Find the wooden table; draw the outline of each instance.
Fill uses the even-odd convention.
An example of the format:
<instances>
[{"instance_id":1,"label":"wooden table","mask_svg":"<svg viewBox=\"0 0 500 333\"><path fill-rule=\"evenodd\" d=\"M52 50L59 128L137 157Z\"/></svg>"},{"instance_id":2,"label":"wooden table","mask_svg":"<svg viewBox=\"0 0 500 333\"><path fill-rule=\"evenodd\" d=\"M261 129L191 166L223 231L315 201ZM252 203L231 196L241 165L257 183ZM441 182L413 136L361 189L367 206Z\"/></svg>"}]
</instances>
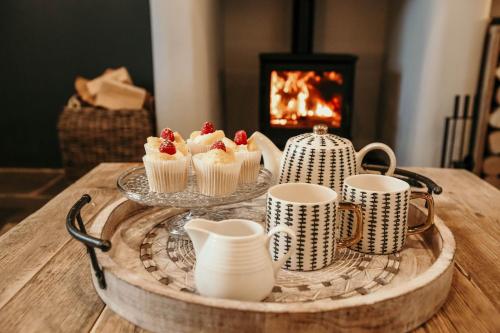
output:
<instances>
[{"instance_id":1,"label":"wooden table","mask_svg":"<svg viewBox=\"0 0 500 333\"><path fill-rule=\"evenodd\" d=\"M101 209L121 196L115 185L118 174L135 164L116 163L100 165L0 238L0 332L28 332L32 331L63 332L137 332L142 330L113 313L98 297L91 282L89 262L84 246L71 238L65 229L65 217L71 205L85 193L92 195L92 203L83 209L83 218L89 225ZM422 168L410 168L431 178L444 188L443 194L435 197L437 213L455 235L457 246L454 280L448 300L439 313L415 331L420 332L500 332L500 191L469 172L462 170Z\"/></svg>"}]
</instances>

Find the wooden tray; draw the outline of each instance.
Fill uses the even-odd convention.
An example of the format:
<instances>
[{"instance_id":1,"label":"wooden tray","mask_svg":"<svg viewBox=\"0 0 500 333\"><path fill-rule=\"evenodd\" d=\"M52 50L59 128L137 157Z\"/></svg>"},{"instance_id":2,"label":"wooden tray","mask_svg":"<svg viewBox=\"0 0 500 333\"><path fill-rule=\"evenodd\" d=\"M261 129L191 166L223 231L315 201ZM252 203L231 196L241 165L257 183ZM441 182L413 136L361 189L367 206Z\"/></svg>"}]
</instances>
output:
<instances>
[{"instance_id":1,"label":"wooden tray","mask_svg":"<svg viewBox=\"0 0 500 333\"><path fill-rule=\"evenodd\" d=\"M165 209L141 206L123 198L108 206L97 216L89 234L112 242L112 249L108 252L97 251L97 258L103 269L107 287L102 290L93 276L95 289L104 302L115 312L140 327L156 332L257 332L323 332L408 331L429 319L445 302L451 285L455 247L455 241L450 231L439 218L435 218L435 226L422 235L410 237L403 251L397 254L382 256L365 255L348 249L339 251L334 264L322 270L309 273L281 271L271 295L263 302L243 302L231 300L208 298L195 294L192 270L195 259L190 241L169 237L162 222L166 217L182 212L177 209ZM224 207L224 214L264 221L264 198L259 198L247 203ZM421 223L426 214L414 205L410 208L410 225Z\"/></svg>"}]
</instances>

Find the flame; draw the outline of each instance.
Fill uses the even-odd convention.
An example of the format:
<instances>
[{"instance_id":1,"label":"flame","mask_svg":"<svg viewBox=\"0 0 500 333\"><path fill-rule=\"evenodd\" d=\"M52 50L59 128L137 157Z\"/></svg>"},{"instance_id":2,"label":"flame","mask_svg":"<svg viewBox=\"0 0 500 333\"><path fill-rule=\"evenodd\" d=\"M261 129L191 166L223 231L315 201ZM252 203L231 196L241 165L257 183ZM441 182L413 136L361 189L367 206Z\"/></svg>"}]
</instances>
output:
<instances>
[{"instance_id":1,"label":"flame","mask_svg":"<svg viewBox=\"0 0 500 333\"><path fill-rule=\"evenodd\" d=\"M316 123L326 123L333 127L340 127L341 115L342 97L340 93L335 93L335 88L343 84L343 80L342 75L334 71L324 72L320 75L313 71L271 71L271 78L270 105L270 121L272 126L283 127L311 127Z\"/></svg>"}]
</instances>

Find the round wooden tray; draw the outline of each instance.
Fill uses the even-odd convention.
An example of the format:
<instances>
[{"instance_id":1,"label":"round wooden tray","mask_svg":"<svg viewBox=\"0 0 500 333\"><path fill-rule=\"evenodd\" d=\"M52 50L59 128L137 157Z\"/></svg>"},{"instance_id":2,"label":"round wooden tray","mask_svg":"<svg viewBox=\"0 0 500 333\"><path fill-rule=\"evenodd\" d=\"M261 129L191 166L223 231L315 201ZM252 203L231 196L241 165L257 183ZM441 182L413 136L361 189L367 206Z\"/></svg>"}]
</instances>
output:
<instances>
[{"instance_id":1,"label":"round wooden tray","mask_svg":"<svg viewBox=\"0 0 500 333\"><path fill-rule=\"evenodd\" d=\"M163 220L182 210L143 206L125 199L120 199L107 207L97 216L90 231L91 235L112 241L112 249L107 252L97 251L97 258L104 272L107 288L102 290L93 276L95 289L105 303L118 314L140 327L156 332L170 331L175 332L248 332L323 332L408 331L429 319L444 304L451 285L455 242L450 231L437 216L434 227L423 234L410 237L401 253L385 256L366 255L347 249L338 252L334 264L322 270L313 272L291 272L283 270L279 273L273 292L262 302L243 302L223 299L207 298L196 294L193 281L194 252L189 241L171 237L165 230ZM250 202L221 208L227 215L263 221L264 211L263 199L259 198ZM420 224L425 218L425 213L415 206L410 206L410 224Z\"/></svg>"}]
</instances>

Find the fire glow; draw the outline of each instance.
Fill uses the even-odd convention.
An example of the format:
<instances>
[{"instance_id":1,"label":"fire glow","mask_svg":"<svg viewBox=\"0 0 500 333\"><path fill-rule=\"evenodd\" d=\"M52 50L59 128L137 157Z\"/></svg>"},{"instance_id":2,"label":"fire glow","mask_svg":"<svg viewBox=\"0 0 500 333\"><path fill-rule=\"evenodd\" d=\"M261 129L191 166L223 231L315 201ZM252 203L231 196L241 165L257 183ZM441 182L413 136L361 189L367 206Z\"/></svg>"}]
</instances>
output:
<instances>
[{"instance_id":1,"label":"fire glow","mask_svg":"<svg viewBox=\"0 0 500 333\"><path fill-rule=\"evenodd\" d=\"M332 127L340 128L341 120L341 116L342 96L336 88L343 84L343 77L338 73L333 71L318 73L314 71L279 71L273 70L271 74L270 109L270 122L272 127L300 128L311 127L315 124L320 123L324 123Z\"/></svg>"}]
</instances>

